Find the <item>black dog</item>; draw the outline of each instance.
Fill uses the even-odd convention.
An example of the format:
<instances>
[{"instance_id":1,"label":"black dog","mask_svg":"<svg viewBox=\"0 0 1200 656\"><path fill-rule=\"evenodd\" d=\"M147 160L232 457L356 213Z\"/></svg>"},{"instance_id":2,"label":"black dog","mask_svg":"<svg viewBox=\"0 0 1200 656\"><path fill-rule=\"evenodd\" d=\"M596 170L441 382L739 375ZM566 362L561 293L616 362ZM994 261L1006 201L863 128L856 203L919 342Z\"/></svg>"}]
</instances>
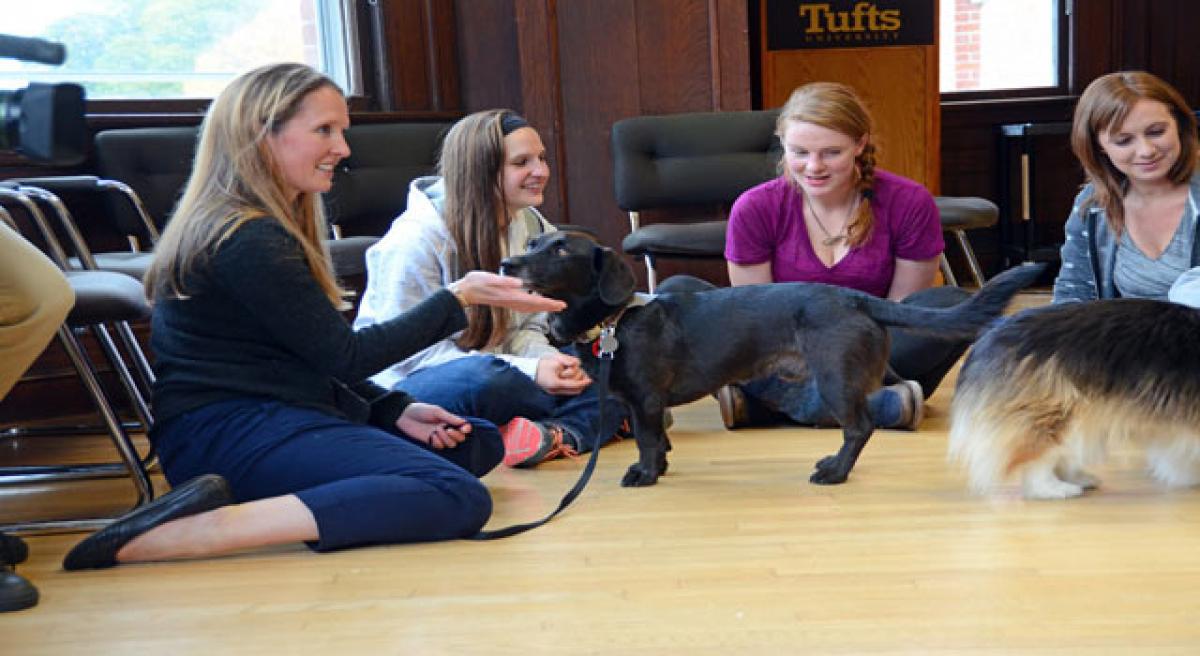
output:
<instances>
[{"instance_id":1,"label":"black dog","mask_svg":"<svg viewBox=\"0 0 1200 656\"><path fill-rule=\"evenodd\" d=\"M701 399L726 383L749 380L771 373L794 379L814 379L827 406L844 429L844 443L840 451L819 461L809 481L819 484L844 483L874 429L865 400L883 381L890 343L884 326L892 325L948 337L972 337L989 321L999 315L1014 294L1034 281L1044 266L1022 266L996 277L971 299L949 309L930 309L890 302L858 291L822 284L794 283L744 286L692 293L660 294L646 305L633 305L635 279L629 265L618 254L583 235L557 231L532 240L527 254L503 260L502 271L523 279L531 290L566 302L568 307L550 318L551 338L560 343L581 339L597 326L619 320L614 331L618 346L609 373L612 392L629 405L640 456L623 477L622 486L649 486L666 471L669 443L662 424L665 408ZM585 369L594 375L596 362L588 349L582 349Z\"/></svg>"}]
</instances>

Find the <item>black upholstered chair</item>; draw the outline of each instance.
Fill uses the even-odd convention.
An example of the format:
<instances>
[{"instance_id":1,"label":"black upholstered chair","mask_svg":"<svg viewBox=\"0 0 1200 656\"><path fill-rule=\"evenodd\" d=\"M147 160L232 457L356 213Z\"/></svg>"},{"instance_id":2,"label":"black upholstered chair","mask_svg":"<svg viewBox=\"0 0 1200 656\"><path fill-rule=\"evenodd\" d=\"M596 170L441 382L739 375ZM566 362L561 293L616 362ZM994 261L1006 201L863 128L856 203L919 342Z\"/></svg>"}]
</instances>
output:
<instances>
[{"instance_id":1,"label":"black upholstered chair","mask_svg":"<svg viewBox=\"0 0 1200 656\"><path fill-rule=\"evenodd\" d=\"M115 226L125 235L149 241L151 246L157 235L148 234L147 221L156 233L163 229L176 204L190 174L194 157L197 134L197 127L181 127L115 129L99 131L95 136L94 145L98 173L102 178L120 181L128 185L140 200L142 210L140 215L136 208L115 198L109 198L109 213Z\"/></svg>"},{"instance_id":2,"label":"black upholstered chair","mask_svg":"<svg viewBox=\"0 0 1200 656\"><path fill-rule=\"evenodd\" d=\"M331 191L324 196L332 233L328 243L335 270L341 276L365 275L365 252L387 229L391 222L406 206L408 184L413 178L434 172L438 149L449 123L441 122L420 123L404 122L355 125L345 134L352 155L340 164ZM197 137L197 127L171 127L104 130L95 135L95 146L99 172L103 178L124 182L140 197L146 214L160 231L169 219L191 171ZM143 232L143 219L130 203L119 203L114 197L110 207L115 223L124 234L133 235Z\"/></svg>"},{"instance_id":3,"label":"black upholstered chair","mask_svg":"<svg viewBox=\"0 0 1200 656\"><path fill-rule=\"evenodd\" d=\"M153 253L146 248L158 240L158 231L136 193L124 183L88 175L14 179L10 181L23 185L31 196L49 206L60 218L61 226L71 251L69 262L72 268L111 271L122 273L141 279L150 264ZM129 214L112 213L120 233L125 236L130 246L129 250L95 252L88 247L71 213L67 209L67 203L86 196L102 197L109 204L99 203L100 207L109 211L123 210Z\"/></svg>"},{"instance_id":4,"label":"black upholstered chair","mask_svg":"<svg viewBox=\"0 0 1200 656\"><path fill-rule=\"evenodd\" d=\"M151 252L122 252L107 254L113 256L104 261L90 250L78 228L76 222L66 204L55 191L66 194L81 192L90 193L112 190L93 176L63 177L31 178L5 181L3 185L11 191L20 192L8 195L8 200L21 206L42 233L53 229L46 217L46 211L57 220L57 228L66 236L71 252L65 250L54 234L45 233L44 240L56 260L69 271L106 271L123 274L139 281L150 263ZM134 399L142 425L149 426L148 399L154 376L149 362L127 322L117 322L116 331L132 361L139 386L139 398Z\"/></svg>"},{"instance_id":5,"label":"black upholstered chair","mask_svg":"<svg viewBox=\"0 0 1200 656\"><path fill-rule=\"evenodd\" d=\"M11 184L0 184L0 217L19 229L8 210L9 206L23 213L36 228L36 235L24 234L31 242L38 243L64 272L75 294L75 304L56 336L99 414L105 432L112 441L119 459L115 462L0 467L0 485L22 484L129 475L136 494L134 507L153 499L154 490L146 469L154 454L139 455L114 405L112 394L102 382L98 369L78 339L88 333L95 339L109 366L115 374L144 426L149 426L150 418L144 396L109 331L110 327L128 332L128 322L146 319L151 314L139 281L121 273L69 268L66 252L58 241L38 202L23 189ZM113 519L102 517L82 519L40 519L0 525L0 531L51 531L96 529ZM17 439L40 432L13 428L0 435L6 439Z\"/></svg>"},{"instance_id":6,"label":"black upholstered chair","mask_svg":"<svg viewBox=\"0 0 1200 656\"><path fill-rule=\"evenodd\" d=\"M352 154L339 164L332 189L324 195L328 219L337 241L331 243L331 255L338 273L346 276L353 268L365 275L365 250L386 232L395 218L406 208L409 183L415 178L433 173L436 169L438 152L445 134L452 124L443 122L420 123L407 122L353 125L345 134ZM359 253L353 261L346 261L349 253Z\"/></svg>"},{"instance_id":7,"label":"black upholstered chair","mask_svg":"<svg viewBox=\"0 0 1200 656\"><path fill-rule=\"evenodd\" d=\"M657 285L656 259L723 258L726 221L711 219L714 213L727 216L728 208L744 190L774 177L782 151L774 132L777 110L766 111L714 112L635 117L615 122L611 134L614 186L617 205L628 213L631 231L622 242L624 252L645 258L650 291ZM704 220L686 218L643 226L644 211L682 208L703 211Z\"/></svg>"},{"instance_id":8,"label":"black upholstered chair","mask_svg":"<svg viewBox=\"0 0 1200 656\"><path fill-rule=\"evenodd\" d=\"M342 236L382 236L406 206L409 183L415 178L435 173L442 140L452 124L447 122L391 123L353 125L345 134L352 154L339 164L332 189L324 197L330 222Z\"/></svg>"},{"instance_id":9,"label":"black upholstered chair","mask_svg":"<svg viewBox=\"0 0 1200 656\"><path fill-rule=\"evenodd\" d=\"M119 129L105 130L96 134L95 143L98 172L107 179L118 180L128 185L141 200L141 206L151 225L159 231L166 226L183 191L192 168L199 128L188 127ZM362 275L365 271L365 250L376 240L368 237L357 237L343 240L335 239L328 242L335 269L339 275ZM144 218L129 204L110 199L109 208L114 226L134 244L147 235Z\"/></svg>"}]
</instances>

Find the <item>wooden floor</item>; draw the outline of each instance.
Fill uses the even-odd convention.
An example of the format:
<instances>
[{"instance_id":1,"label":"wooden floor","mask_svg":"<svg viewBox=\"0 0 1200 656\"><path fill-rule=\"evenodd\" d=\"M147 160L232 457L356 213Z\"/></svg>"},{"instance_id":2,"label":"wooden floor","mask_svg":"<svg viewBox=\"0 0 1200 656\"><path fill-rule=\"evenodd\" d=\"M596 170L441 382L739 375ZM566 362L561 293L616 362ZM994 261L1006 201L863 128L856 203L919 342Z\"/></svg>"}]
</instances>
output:
<instances>
[{"instance_id":1,"label":"wooden floor","mask_svg":"<svg viewBox=\"0 0 1200 656\"><path fill-rule=\"evenodd\" d=\"M723 431L712 399L676 409L670 472L654 488L622 489L617 481L636 453L631 441L605 448L594 482L568 512L547 526L509 540L378 547L318 555L296 546L202 562L124 566L105 571L65 573L60 558L80 535L30 536L31 559L18 570L40 586L43 601L34 610L0 615L0 654L817 654L821 653L1200 654L1200 491L1163 491L1144 477L1136 453L1117 452L1104 471L1104 488L1078 500L1028 503L1009 493L986 499L968 495L960 475L944 462L951 380L930 400L928 416L918 432L878 431L846 485L819 488L806 482L814 461L838 448L840 432L795 428ZM583 461L552 462L532 471L501 470L486 478L497 503L493 526L541 516L574 481ZM61 505L74 510L118 508L128 483L108 481L52 491L0 488L0 522Z\"/></svg>"}]
</instances>

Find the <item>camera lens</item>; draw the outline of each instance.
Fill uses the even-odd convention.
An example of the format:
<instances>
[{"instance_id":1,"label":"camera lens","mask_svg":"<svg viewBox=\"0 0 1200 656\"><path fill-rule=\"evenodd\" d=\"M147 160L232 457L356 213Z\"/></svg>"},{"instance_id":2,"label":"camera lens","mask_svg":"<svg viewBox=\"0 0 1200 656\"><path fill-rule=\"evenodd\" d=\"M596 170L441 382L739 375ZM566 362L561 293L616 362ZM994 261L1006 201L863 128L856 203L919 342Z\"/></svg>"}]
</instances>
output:
<instances>
[{"instance_id":1,"label":"camera lens","mask_svg":"<svg viewBox=\"0 0 1200 656\"><path fill-rule=\"evenodd\" d=\"M15 150L32 159L59 165L70 165L83 161L86 144L84 89L76 84L49 84L33 83L24 89L13 91L0 91L0 149Z\"/></svg>"}]
</instances>

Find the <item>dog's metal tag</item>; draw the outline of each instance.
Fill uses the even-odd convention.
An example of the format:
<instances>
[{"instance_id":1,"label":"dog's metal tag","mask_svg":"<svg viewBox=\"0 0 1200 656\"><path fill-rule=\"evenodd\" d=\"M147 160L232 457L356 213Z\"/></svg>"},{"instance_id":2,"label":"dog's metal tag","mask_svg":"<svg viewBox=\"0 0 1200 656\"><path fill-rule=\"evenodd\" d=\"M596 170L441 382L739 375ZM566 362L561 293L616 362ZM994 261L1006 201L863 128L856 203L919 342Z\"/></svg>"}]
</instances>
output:
<instances>
[{"instance_id":1,"label":"dog's metal tag","mask_svg":"<svg viewBox=\"0 0 1200 656\"><path fill-rule=\"evenodd\" d=\"M611 357L614 352L618 349L619 343L615 336L615 327L610 326L602 329L601 334L598 340L599 346L599 357Z\"/></svg>"}]
</instances>

